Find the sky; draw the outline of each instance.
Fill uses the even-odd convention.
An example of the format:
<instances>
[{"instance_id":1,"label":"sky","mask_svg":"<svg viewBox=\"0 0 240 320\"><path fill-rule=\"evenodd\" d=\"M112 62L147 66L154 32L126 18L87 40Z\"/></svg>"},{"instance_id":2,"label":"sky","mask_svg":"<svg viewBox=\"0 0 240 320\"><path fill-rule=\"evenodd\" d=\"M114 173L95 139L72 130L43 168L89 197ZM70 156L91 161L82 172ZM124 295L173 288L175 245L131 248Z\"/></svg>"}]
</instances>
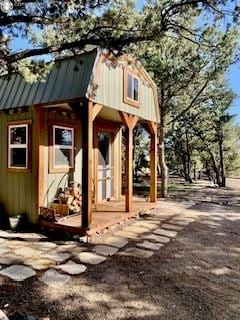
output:
<instances>
[{"instance_id":1,"label":"sky","mask_svg":"<svg viewBox=\"0 0 240 320\"><path fill-rule=\"evenodd\" d=\"M230 86L231 88L238 96L234 101L233 105L231 109L232 114L235 114L236 116L235 121L239 123L240 123L240 78L240 63L236 65L235 65L230 68L230 70L226 76L226 77L229 81Z\"/></svg>"}]
</instances>

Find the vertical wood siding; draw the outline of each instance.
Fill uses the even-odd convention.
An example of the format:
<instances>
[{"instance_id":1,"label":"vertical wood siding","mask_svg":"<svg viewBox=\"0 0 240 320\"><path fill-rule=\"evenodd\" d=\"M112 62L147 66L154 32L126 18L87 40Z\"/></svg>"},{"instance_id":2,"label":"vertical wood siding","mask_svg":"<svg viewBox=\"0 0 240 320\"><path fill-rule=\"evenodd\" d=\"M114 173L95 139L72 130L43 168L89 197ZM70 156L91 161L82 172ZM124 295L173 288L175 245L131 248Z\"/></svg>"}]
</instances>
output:
<instances>
[{"instance_id":1,"label":"vertical wood siding","mask_svg":"<svg viewBox=\"0 0 240 320\"><path fill-rule=\"evenodd\" d=\"M50 109L46 109L46 120L45 127L48 128L45 132L44 151L44 205L47 206L51 203L56 196L59 188L67 187L70 181L75 181L81 184L82 182L82 128L80 120L76 115L76 120L73 120L59 110L59 112L52 112L50 107ZM50 130L52 130L50 123L54 123L60 122L66 124L66 126L71 124L75 126L75 171L66 173L49 173L49 140Z\"/></svg>"},{"instance_id":2,"label":"vertical wood siding","mask_svg":"<svg viewBox=\"0 0 240 320\"><path fill-rule=\"evenodd\" d=\"M22 120L26 120L33 119L32 132L32 146L34 147L35 143L34 126L33 111L23 113L10 115L2 114L0 116L0 202L3 206L9 216L12 216L21 213L25 213L28 217L31 222L36 222L38 216L36 210L36 184L35 177L36 163L32 160L32 168L31 172L25 172L21 173L17 172L7 172L7 149L8 141L7 126L7 122L14 121Z\"/></svg>"},{"instance_id":3,"label":"vertical wood siding","mask_svg":"<svg viewBox=\"0 0 240 320\"><path fill-rule=\"evenodd\" d=\"M153 89L147 84L145 80L141 79L139 84L140 86L139 90L140 94L140 106L138 107L131 106L123 102L123 91L124 93L123 83L124 71L122 65L114 66L109 63L102 62L100 67L98 71L98 87L95 92L94 101L107 107L126 112L137 116L146 120L157 122L158 120L158 116L156 112L154 101L154 96Z\"/></svg>"}]
</instances>

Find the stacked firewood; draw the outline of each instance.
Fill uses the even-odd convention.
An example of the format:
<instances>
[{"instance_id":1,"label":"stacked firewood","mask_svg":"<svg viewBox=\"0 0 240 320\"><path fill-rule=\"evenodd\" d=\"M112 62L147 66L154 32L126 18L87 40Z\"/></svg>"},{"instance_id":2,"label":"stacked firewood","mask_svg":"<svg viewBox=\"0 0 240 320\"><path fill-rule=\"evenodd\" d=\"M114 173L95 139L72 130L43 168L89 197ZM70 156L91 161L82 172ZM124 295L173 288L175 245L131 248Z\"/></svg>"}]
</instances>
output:
<instances>
[{"instance_id":1,"label":"stacked firewood","mask_svg":"<svg viewBox=\"0 0 240 320\"><path fill-rule=\"evenodd\" d=\"M68 186L70 187L66 187L62 190L61 191L58 196L58 203L60 204L64 204L68 205L69 211L73 213L77 213L81 211L81 191L79 186L73 185Z\"/></svg>"}]
</instances>

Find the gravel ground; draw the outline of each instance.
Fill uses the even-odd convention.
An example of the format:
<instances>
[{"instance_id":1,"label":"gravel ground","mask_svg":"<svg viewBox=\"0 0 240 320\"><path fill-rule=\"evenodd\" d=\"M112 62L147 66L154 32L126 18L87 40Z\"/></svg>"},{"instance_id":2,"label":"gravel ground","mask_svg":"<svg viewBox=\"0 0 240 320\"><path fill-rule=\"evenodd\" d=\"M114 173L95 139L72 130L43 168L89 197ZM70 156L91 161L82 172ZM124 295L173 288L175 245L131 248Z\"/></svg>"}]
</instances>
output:
<instances>
[{"instance_id":1,"label":"gravel ground","mask_svg":"<svg viewBox=\"0 0 240 320\"><path fill-rule=\"evenodd\" d=\"M104 263L97 266L90 266L87 272L72 279L66 286L56 289L48 287L34 278L21 283L12 282L6 278L0 277L0 306L8 315L16 311L33 316L37 319L66 320L104 320L134 320L240 320L240 203L239 199L240 191L240 180L229 180L230 188L220 189L203 187L197 191L180 194L172 196L171 203L176 199L176 204L172 205L172 210L176 209L180 200L194 199L195 203L183 211L183 215L194 216L198 215L197 219L178 233L177 237L164 246L149 259L142 259L124 256L117 254L110 258Z\"/></svg>"}]
</instances>

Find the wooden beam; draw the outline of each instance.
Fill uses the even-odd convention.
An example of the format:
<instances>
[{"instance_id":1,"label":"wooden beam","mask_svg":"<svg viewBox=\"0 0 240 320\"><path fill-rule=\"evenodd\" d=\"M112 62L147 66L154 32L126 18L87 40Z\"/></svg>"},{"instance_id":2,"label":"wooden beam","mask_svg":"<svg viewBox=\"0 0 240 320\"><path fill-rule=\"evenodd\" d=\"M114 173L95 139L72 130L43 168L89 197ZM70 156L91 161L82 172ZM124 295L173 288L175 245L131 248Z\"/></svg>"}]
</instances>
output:
<instances>
[{"instance_id":1,"label":"wooden beam","mask_svg":"<svg viewBox=\"0 0 240 320\"><path fill-rule=\"evenodd\" d=\"M91 101L87 101L83 108L82 118L83 138L83 154L82 177L82 228L88 228L91 223L92 219L92 195L93 163L93 106Z\"/></svg>"},{"instance_id":2,"label":"wooden beam","mask_svg":"<svg viewBox=\"0 0 240 320\"><path fill-rule=\"evenodd\" d=\"M96 125L96 123L94 123L93 134L93 139L94 157L94 179L93 184L94 182L93 188L93 192L94 192L92 199L93 201L94 200L95 208L94 207L95 211L97 211L98 205L98 157L99 153L98 148L98 133ZM95 198L93 199L93 196Z\"/></svg>"},{"instance_id":3,"label":"wooden beam","mask_svg":"<svg viewBox=\"0 0 240 320\"><path fill-rule=\"evenodd\" d=\"M93 107L93 121L94 121L100 111L102 110L103 106L99 104L94 103L92 107Z\"/></svg>"},{"instance_id":4,"label":"wooden beam","mask_svg":"<svg viewBox=\"0 0 240 320\"><path fill-rule=\"evenodd\" d=\"M157 134L157 124L155 122L149 121L148 122L144 122L140 123L141 125L150 135Z\"/></svg>"},{"instance_id":5,"label":"wooden beam","mask_svg":"<svg viewBox=\"0 0 240 320\"><path fill-rule=\"evenodd\" d=\"M150 159L150 201L153 202L157 202L157 124L152 122L149 122L149 126L151 134L151 140Z\"/></svg>"},{"instance_id":6,"label":"wooden beam","mask_svg":"<svg viewBox=\"0 0 240 320\"><path fill-rule=\"evenodd\" d=\"M133 181L132 183L133 176L132 172L133 170L133 166L132 162L133 158L133 132L132 128L127 127L126 130L126 151L125 162L126 160L125 167L125 198L126 196L125 208L126 212L131 212L132 210L132 205L133 187Z\"/></svg>"},{"instance_id":7,"label":"wooden beam","mask_svg":"<svg viewBox=\"0 0 240 320\"><path fill-rule=\"evenodd\" d=\"M45 143L44 145L45 125L45 113L44 109L39 106L36 106L34 110L35 110L35 128L33 128L34 131L36 135L35 137L36 141L36 145L35 162L37 164L36 175L37 187L37 191L36 202L37 212L39 212L39 207L44 206L44 165L45 167L44 158L44 149Z\"/></svg>"},{"instance_id":8,"label":"wooden beam","mask_svg":"<svg viewBox=\"0 0 240 320\"><path fill-rule=\"evenodd\" d=\"M133 129L136 125L139 119L139 117L132 115L128 114L124 112L119 111L120 116L123 123L127 128L131 128Z\"/></svg>"},{"instance_id":9,"label":"wooden beam","mask_svg":"<svg viewBox=\"0 0 240 320\"><path fill-rule=\"evenodd\" d=\"M126 198L125 205L125 211L127 212L131 212L132 210L133 184L133 129L137 123L139 119L137 116L129 115L123 112L119 112L123 123L126 127L126 141L125 172L125 200Z\"/></svg>"}]
</instances>

